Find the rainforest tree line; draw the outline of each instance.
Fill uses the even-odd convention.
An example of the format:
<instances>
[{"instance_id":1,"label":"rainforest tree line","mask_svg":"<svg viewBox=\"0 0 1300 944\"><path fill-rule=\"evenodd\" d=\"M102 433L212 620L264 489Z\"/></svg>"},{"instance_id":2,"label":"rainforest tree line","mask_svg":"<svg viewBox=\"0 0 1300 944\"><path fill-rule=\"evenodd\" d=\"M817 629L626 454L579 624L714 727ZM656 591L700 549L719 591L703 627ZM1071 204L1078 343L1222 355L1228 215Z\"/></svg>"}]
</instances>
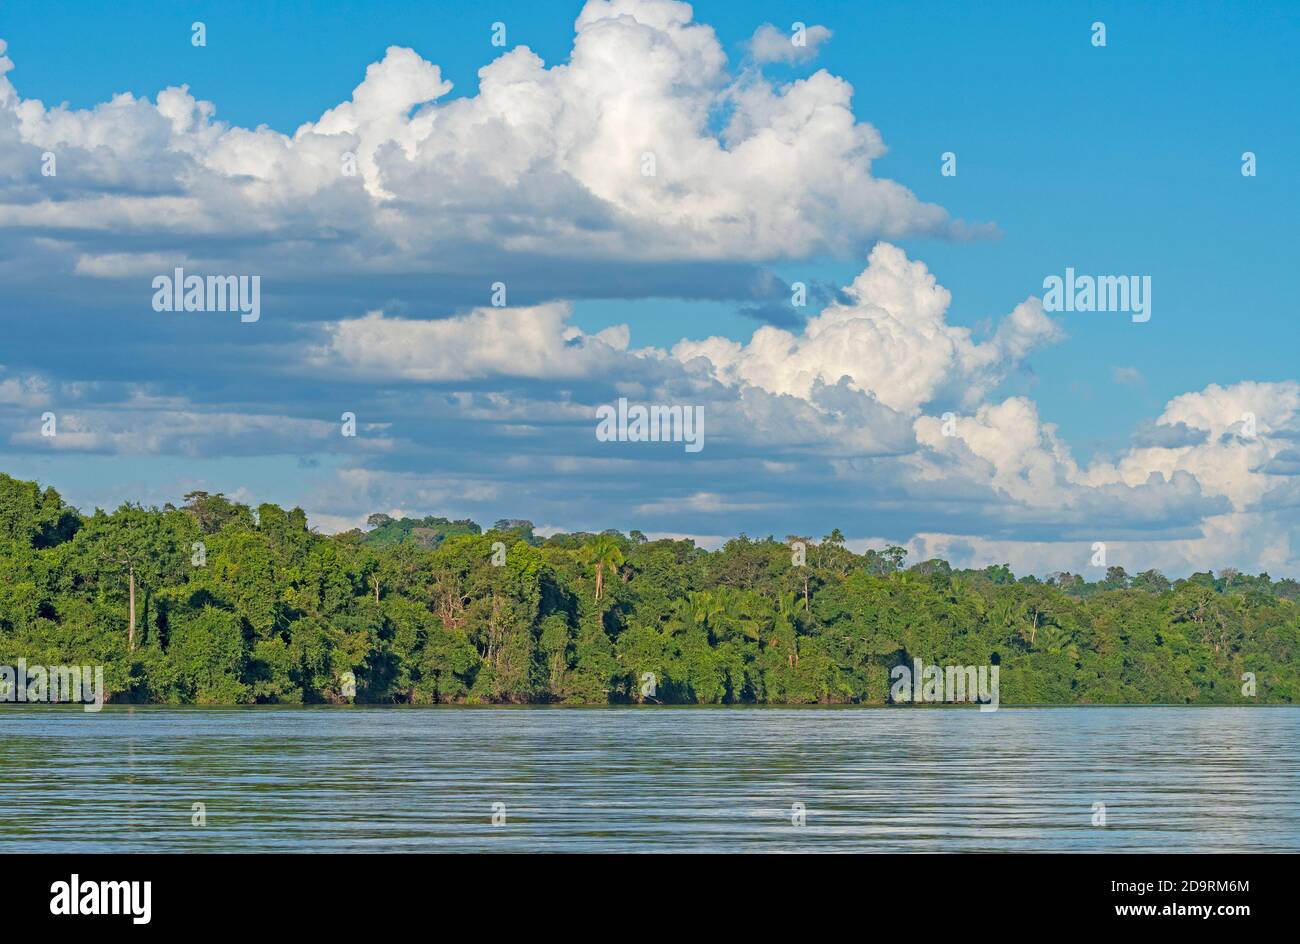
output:
<instances>
[{"instance_id":1,"label":"rainforest tree line","mask_svg":"<svg viewBox=\"0 0 1300 944\"><path fill-rule=\"evenodd\" d=\"M1000 664L1001 703L1286 703L1300 701L1300 583L1225 569L1171 581L1152 570L1132 576L1116 566L1092 582L1074 574L1018 578L1004 565L959 571L940 559L908 565L902 548L852 553L837 530L824 537L737 538L713 553L678 540L648 540L640 532L537 536L527 520L501 520L485 531L475 522L371 516L368 528L324 537L311 531L303 511L264 504L254 509L213 493L192 492L180 507L146 508L131 504L85 516L49 488L0 475L0 664L103 664L111 701L212 704L365 702L370 703L885 703L891 667L918 658L939 665ZM642 693L646 672L656 678L652 697ZM1255 695L1242 693L1246 673L1255 678Z\"/></svg>"}]
</instances>

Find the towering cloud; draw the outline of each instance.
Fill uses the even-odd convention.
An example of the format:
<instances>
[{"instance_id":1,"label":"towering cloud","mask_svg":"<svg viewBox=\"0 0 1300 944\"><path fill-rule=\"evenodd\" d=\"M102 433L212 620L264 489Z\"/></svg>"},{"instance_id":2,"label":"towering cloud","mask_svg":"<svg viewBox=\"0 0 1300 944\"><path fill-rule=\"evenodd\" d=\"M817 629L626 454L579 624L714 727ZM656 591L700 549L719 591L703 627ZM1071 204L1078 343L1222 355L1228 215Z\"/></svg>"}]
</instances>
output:
<instances>
[{"instance_id":1,"label":"towering cloud","mask_svg":"<svg viewBox=\"0 0 1300 944\"><path fill-rule=\"evenodd\" d=\"M714 30L692 20L691 6L669 0L590 0L577 19L570 59L548 67L528 46L518 46L481 68L478 94L455 99L438 66L397 45L369 67L351 97L290 134L228 126L185 86L163 90L153 102L124 93L88 111L23 99L6 76L13 62L0 58L0 161L9 173L0 182L0 223L18 240L58 239L46 245L70 272L102 277L154 270L159 251L222 263L255 260L262 275L326 267L333 273L451 271L468 263L477 271L501 270L520 257L618 260L630 264L669 260L762 260L824 252L860 252L873 238L954 231L945 213L896 183L873 176L870 163L885 152L877 130L854 117L849 84L822 71L778 88L752 69L733 76ZM55 152L63 172L53 181L39 178L40 154ZM131 247L106 250L102 236L109 229ZM245 237L234 246L225 237L237 229Z\"/></svg>"},{"instance_id":2,"label":"towering cloud","mask_svg":"<svg viewBox=\"0 0 1300 944\"><path fill-rule=\"evenodd\" d=\"M590 0L577 16L569 58L549 65L522 45L483 65L476 94L458 97L438 65L396 45L368 67L350 96L290 133L232 126L183 85L146 99L125 92L89 109L52 106L21 94L21 51L0 46L0 267L8 332L0 366L0 437L17 472L47 478L83 505L138 494L75 479L126 457L160 503L200 485L228 491L278 481L294 489L265 497L301 502L340 528L379 508L495 518L514 514L559 528L621 527L689 535L824 533L837 526L853 539L909 541L914 553L1035 570L1084 568L1092 542L1106 541L1116 563L1182 572L1214 563L1300 574L1300 386L1295 381L1214 383L1153 409L1127 449L1082 460L1029 396L1009 396L1008 384L1043 347L1067 341L1038 298L1007 292L1005 314L986 334L949 322L951 297L926 266L893 243L906 236L963 237L977 232L873 170L885 147L878 130L855 114L850 84L808 63L830 30L809 25L801 47L782 29L762 25L731 64L715 31L672 0ZM701 408L709 434L699 454L595 438L596 409L621 400ZM186 273L261 276L258 322L152 310L150 279L182 267ZM672 344L648 345L643 327L660 299L704 298L777 313L747 339L694 325ZM862 271L805 323L768 267L813 256L852 260ZM1113 375L1135 392L1152 386L1146 364ZM604 321L591 299L638 300ZM337 434L343 412L357 416L357 437ZM493 308L488 293L500 281L510 302ZM58 438L43 435L45 413L57 416ZM46 154L57 160L58 175L42 174ZM184 473L155 457L185 457Z\"/></svg>"}]
</instances>

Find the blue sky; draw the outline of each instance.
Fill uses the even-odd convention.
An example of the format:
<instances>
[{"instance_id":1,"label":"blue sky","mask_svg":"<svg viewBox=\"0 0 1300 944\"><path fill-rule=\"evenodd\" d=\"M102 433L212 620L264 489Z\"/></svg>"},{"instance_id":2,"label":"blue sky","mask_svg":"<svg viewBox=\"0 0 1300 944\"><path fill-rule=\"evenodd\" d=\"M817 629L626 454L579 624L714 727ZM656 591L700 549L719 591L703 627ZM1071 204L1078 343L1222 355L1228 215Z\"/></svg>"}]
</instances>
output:
<instances>
[{"instance_id":1,"label":"blue sky","mask_svg":"<svg viewBox=\"0 0 1300 944\"><path fill-rule=\"evenodd\" d=\"M179 482L307 507L322 523L341 526L371 510L528 517L550 527L616 527L709 536L840 528L860 541L946 536L911 547L1070 562L1089 522L1124 539L1134 563L1175 569L1210 546L1245 567L1287 565L1300 557L1287 526L1269 538L1249 538L1251 517L1290 507L1291 391L1296 346L1290 283L1300 134L1294 117L1300 13L1294 4L848 3L700 3L692 20L712 27L726 60L713 89L761 76L777 90L823 72L852 86L851 118L875 129L887 150L869 162L871 179L897 182L914 196L902 226L823 208L807 215L819 238L741 246L728 238L686 247L681 231L645 235L658 220L608 223L599 152L568 157L582 168L537 199L560 216L595 193L577 228L612 226L625 235L619 250L574 245L494 256L519 224L490 199L469 219L490 235L455 245L425 230L346 229L353 194L316 220L259 217L266 204L218 192L275 152L226 139L230 158L213 159L208 138L164 142L144 117L114 140L112 114L69 132L67 119L0 123L0 172L12 235L0 242L0 276L10 284L4 365L12 384L5 471L50 482L81 503L171 499ZM463 317L500 270L517 304L572 303L566 323L587 337L626 324L632 352L716 336L745 344L767 316L798 336L799 318L762 279L818 284L829 299L861 273L879 237L924 265L952 295L943 322L988 343L1005 317L1068 265L1081 273L1151 275L1154 317L1140 326L1115 313L1053 315L1058 335L980 375L973 399L971 372L908 398L871 388L867 366L849 385L915 423L951 408L962 417L1024 397L1075 466L991 470L976 484L963 472L936 498L916 485L945 465L882 433L855 457L843 413L829 448L788 436L732 436L724 402L716 464L637 454L639 492L627 495L597 453L558 434L521 448L519 427L568 430L574 419L556 406L608 402L628 365L533 371L412 372L395 387L380 361L311 355L317 331L375 310L404 323ZM478 71L505 51L489 44L493 21L505 22L508 50L525 44L550 67L569 62L580 4L281 3L268 10L251 5L138 3L108 13L95 4L5 5L0 18L16 98L79 114L125 91L150 102L174 85L216 108L209 121L286 136L347 100L390 45L410 48L454 86L435 107L480 95ZM253 344L244 326L214 319L164 323L138 301L152 259L257 260L266 257L266 315ZM1209 441L1221 438L1228 421L1201 402L1169 403L1194 393L1231 412L1260 398L1273 444L1258 454L1133 455L1133 436L1162 417L1198 417ZM65 211L108 194L160 214L167 194L229 210L164 226L95 224L35 208L42 185ZM225 419L182 430L178 416L284 416L304 423L334 421L342 402L376 425L368 453L320 445L315 429L280 435ZM764 22L786 30L794 19L832 31L807 62L756 62L749 41ZM84 444L51 448L22 427L56 400L80 414ZM405 173L380 152L375 173L392 199L428 212L429 177L393 189ZM734 470L818 462L836 467L798 486L752 480ZM715 355L713 379L739 398L746 382L773 397L790 393L790 378L728 380ZM349 264L329 241L338 230L372 259L401 244L391 265ZM782 184L787 216L823 198L819 184ZM690 379L659 374L640 379L642 393L681 394ZM930 219L922 206L996 233L970 238ZM712 116L703 133L721 134L730 106L695 91ZM53 182L31 173L51 147L64 161ZM804 166L842 173L843 166L809 144ZM800 489L827 490L828 505L800 513ZM509 417L464 407L466 397L510 404ZM1142 494L1147 473L1158 472L1173 495ZM703 173L683 215L714 195ZM335 198L306 187L303 215ZM615 97L596 69L588 98ZM1257 153L1258 176L1241 176L1242 151ZM208 46L190 45L192 21L206 23ZM956 152L958 175L940 176L942 152ZM1008 478L1054 482L1022 495ZM584 498L608 489L620 513ZM1106 47L1091 45L1092 22L1106 23ZM422 397L442 404L405 417ZM575 455L594 460L570 480ZM1045 512L1055 501L1071 511L1057 520ZM97 410L119 421L93 430ZM633 67L609 85L641 81ZM191 160L216 182L197 184ZM381 344L359 327L346 337ZM148 434L162 410L167 431ZM456 186L477 186L467 169Z\"/></svg>"}]
</instances>

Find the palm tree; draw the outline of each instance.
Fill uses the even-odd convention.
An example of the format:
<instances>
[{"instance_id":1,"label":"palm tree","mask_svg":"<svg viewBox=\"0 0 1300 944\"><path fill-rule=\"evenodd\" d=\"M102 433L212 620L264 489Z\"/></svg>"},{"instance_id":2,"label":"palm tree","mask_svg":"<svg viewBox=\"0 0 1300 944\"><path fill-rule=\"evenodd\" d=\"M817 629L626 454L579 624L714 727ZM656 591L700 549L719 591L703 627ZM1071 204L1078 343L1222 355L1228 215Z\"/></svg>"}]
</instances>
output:
<instances>
[{"instance_id":1,"label":"palm tree","mask_svg":"<svg viewBox=\"0 0 1300 944\"><path fill-rule=\"evenodd\" d=\"M1042 625L1038 635L1041 641L1040 648L1050 654L1065 654L1073 661L1078 661L1078 646L1074 643L1071 633L1065 628L1054 622L1047 622Z\"/></svg>"},{"instance_id":2,"label":"palm tree","mask_svg":"<svg viewBox=\"0 0 1300 944\"><path fill-rule=\"evenodd\" d=\"M1003 629L1009 630L1016 625L1018 618L1018 607L1014 599L995 598L995 601L988 614L989 619L993 626Z\"/></svg>"},{"instance_id":3,"label":"palm tree","mask_svg":"<svg viewBox=\"0 0 1300 944\"><path fill-rule=\"evenodd\" d=\"M685 598L679 598L674 604L674 617L670 634L684 630L688 631L701 628L711 635L721 630L721 623L726 611L724 600L719 592L712 590L690 591Z\"/></svg>"},{"instance_id":4,"label":"palm tree","mask_svg":"<svg viewBox=\"0 0 1300 944\"><path fill-rule=\"evenodd\" d=\"M729 587L720 587L715 594L715 612L711 617L711 626L716 625L717 629L733 630L752 641L761 643L761 621L753 616L757 602L752 592L739 590Z\"/></svg>"},{"instance_id":5,"label":"palm tree","mask_svg":"<svg viewBox=\"0 0 1300 944\"><path fill-rule=\"evenodd\" d=\"M585 548L585 557L595 565L595 599L598 603L602 597L605 573L608 571L611 575L616 575L619 567L623 564L625 559L620 544L613 535L602 534L593 539Z\"/></svg>"},{"instance_id":6,"label":"palm tree","mask_svg":"<svg viewBox=\"0 0 1300 944\"><path fill-rule=\"evenodd\" d=\"M1034 593L1021 605L1019 614L1026 624L1019 629L1019 634L1022 639L1027 638L1030 648L1035 647L1038 630L1055 619L1048 610L1047 602L1040 593Z\"/></svg>"}]
</instances>

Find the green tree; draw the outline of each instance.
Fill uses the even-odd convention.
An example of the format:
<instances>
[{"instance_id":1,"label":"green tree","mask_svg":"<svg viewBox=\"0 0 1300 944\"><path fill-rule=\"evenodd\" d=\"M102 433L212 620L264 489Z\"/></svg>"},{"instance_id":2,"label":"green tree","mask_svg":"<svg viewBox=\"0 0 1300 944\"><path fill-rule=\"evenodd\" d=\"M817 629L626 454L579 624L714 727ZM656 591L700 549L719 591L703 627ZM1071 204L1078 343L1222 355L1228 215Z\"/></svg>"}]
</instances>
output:
<instances>
[{"instance_id":1,"label":"green tree","mask_svg":"<svg viewBox=\"0 0 1300 944\"><path fill-rule=\"evenodd\" d=\"M598 603L602 598L605 574L616 575L625 558L620 542L613 535L603 534L597 536L587 545L585 553L588 561L594 566L595 586L595 599Z\"/></svg>"}]
</instances>

